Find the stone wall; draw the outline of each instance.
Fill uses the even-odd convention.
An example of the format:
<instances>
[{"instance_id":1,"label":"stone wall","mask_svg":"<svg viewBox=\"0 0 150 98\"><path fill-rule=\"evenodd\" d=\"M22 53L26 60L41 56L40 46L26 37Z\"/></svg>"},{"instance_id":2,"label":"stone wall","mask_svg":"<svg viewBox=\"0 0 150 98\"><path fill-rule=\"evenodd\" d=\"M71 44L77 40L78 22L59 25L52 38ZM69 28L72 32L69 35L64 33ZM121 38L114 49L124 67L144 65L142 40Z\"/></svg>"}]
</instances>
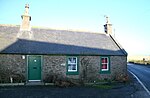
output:
<instances>
[{"instance_id":1,"label":"stone wall","mask_svg":"<svg viewBox=\"0 0 150 98\"><path fill-rule=\"evenodd\" d=\"M42 77L45 82L54 82L52 81L56 78L65 78L66 76L66 65L65 67L66 60L66 56L50 56L46 55L48 56L43 56L43 65L42 69L43 67L42 72Z\"/></svg>"},{"instance_id":2,"label":"stone wall","mask_svg":"<svg viewBox=\"0 0 150 98\"><path fill-rule=\"evenodd\" d=\"M111 77L115 78L120 77L127 76L127 57L125 56L112 56L110 57L111 61Z\"/></svg>"},{"instance_id":3,"label":"stone wall","mask_svg":"<svg viewBox=\"0 0 150 98\"><path fill-rule=\"evenodd\" d=\"M51 78L55 78L52 76L58 77L56 78L61 78L66 79L64 78L73 79L77 79L82 80L88 82L92 82L98 80L108 79L112 80L119 76L124 76L126 75L127 67L127 58L124 56L110 56L110 74L100 74L100 56L79 56L79 74L77 75L66 75L66 56L44 56L43 73L43 78L44 80L48 78L47 77Z\"/></svg>"},{"instance_id":4,"label":"stone wall","mask_svg":"<svg viewBox=\"0 0 150 98\"><path fill-rule=\"evenodd\" d=\"M66 75L66 57L68 56L59 56L45 55L41 57L43 58L42 68L42 81L47 82L54 82L55 79L76 79L81 80L85 82L92 82L97 80L110 79L112 80L119 76L123 76L126 75L127 67L127 57L125 56L110 56L110 74L100 74L100 56L78 56L79 60L79 74L77 75ZM0 54L0 80L2 80L3 76L9 77L14 76L12 77L16 77L18 76L22 78L18 81L20 82L23 81L27 81L27 57L26 55L24 59L23 56L24 55L14 55Z\"/></svg>"},{"instance_id":5,"label":"stone wall","mask_svg":"<svg viewBox=\"0 0 150 98\"><path fill-rule=\"evenodd\" d=\"M99 74L100 70L100 57L98 56L81 56L80 59L80 64L79 62L80 66L79 71L80 69L79 73L80 71L79 75L80 73L80 78L86 82L92 82L98 79L100 79L100 72Z\"/></svg>"},{"instance_id":6,"label":"stone wall","mask_svg":"<svg viewBox=\"0 0 150 98\"><path fill-rule=\"evenodd\" d=\"M126 76L127 72L127 57L123 56L110 56L110 74L102 74L98 73L100 72L100 56L84 56L80 57L80 66L83 66L80 69L80 77L87 80L88 81L95 81L99 79L99 80L108 79L113 80L117 78L115 77L122 76ZM82 62L83 60L86 61L84 65ZM87 63L88 61L88 65ZM87 65L87 69L86 67Z\"/></svg>"},{"instance_id":7,"label":"stone wall","mask_svg":"<svg viewBox=\"0 0 150 98\"><path fill-rule=\"evenodd\" d=\"M26 59L22 59L22 55L12 55L8 54L10 55L4 54L0 54L0 82L11 82L10 79L11 78L13 78L13 82L25 82L26 78L26 69L27 71L26 66Z\"/></svg>"}]
</instances>

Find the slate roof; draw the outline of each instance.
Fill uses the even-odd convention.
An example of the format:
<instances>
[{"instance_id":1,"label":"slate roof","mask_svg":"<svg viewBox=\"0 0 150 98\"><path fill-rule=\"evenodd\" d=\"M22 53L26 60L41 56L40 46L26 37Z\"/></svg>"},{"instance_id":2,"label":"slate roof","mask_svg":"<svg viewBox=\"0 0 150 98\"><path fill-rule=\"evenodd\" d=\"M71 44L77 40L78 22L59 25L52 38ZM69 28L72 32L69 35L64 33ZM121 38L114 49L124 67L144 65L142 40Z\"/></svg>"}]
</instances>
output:
<instances>
[{"instance_id":1,"label":"slate roof","mask_svg":"<svg viewBox=\"0 0 150 98\"><path fill-rule=\"evenodd\" d=\"M0 53L3 54L10 54L8 53L15 54L42 54L67 55L127 55L126 51L120 46L118 42L116 42L114 38L112 36L100 33L82 32L73 31L65 30L44 29L36 28L32 28L31 32L27 31L19 31L19 26L4 26L0 25Z\"/></svg>"}]
</instances>

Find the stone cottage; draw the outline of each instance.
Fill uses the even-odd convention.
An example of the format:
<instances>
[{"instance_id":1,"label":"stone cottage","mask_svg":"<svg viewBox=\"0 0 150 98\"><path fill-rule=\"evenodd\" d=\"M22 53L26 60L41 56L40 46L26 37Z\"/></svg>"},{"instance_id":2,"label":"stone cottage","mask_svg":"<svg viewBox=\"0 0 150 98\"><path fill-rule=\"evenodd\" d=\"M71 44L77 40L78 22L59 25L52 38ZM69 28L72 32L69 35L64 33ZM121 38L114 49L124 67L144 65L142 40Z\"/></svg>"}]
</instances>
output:
<instances>
[{"instance_id":1,"label":"stone cottage","mask_svg":"<svg viewBox=\"0 0 150 98\"><path fill-rule=\"evenodd\" d=\"M53 82L54 78L64 79L68 79L85 80L86 82L90 82L98 80L109 79L114 79L118 76L122 76L126 75L127 69L127 54L125 50L121 46L112 35L112 31L111 29L112 25L107 18L106 24L104 25L105 31L104 33L85 32L65 30L60 30L44 28L31 28L30 24L31 18L29 15L29 7L28 3L25 7L25 11L22 16L22 22L21 26L11 25L0 25L0 82L25 82L32 81Z\"/></svg>"}]
</instances>

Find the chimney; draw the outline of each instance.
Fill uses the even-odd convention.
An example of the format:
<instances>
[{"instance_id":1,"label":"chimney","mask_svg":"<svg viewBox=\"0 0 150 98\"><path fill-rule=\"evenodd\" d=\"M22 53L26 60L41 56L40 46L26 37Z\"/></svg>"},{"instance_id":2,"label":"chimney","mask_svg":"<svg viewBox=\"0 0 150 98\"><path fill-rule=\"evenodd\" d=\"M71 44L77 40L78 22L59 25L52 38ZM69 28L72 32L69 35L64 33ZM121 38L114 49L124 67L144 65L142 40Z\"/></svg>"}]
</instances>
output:
<instances>
[{"instance_id":1,"label":"chimney","mask_svg":"<svg viewBox=\"0 0 150 98\"><path fill-rule=\"evenodd\" d=\"M26 4L25 7L25 11L23 15L21 16L22 20L22 25L21 23L20 31L30 31L31 29L30 25L31 17L30 15L29 17L29 4Z\"/></svg>"},{"instance_id":2,"label":"chimney","mask_svg":"<svg viewBox=\"0 0 150 98\"><path fill-rule=\"evenodd\" d=\"M112 24L111 24L108 16L104 16L106 17L106 24L104 26L104 31L106 34L110 34L111 36L112 32Z\"/></svg>"}]
</instances>

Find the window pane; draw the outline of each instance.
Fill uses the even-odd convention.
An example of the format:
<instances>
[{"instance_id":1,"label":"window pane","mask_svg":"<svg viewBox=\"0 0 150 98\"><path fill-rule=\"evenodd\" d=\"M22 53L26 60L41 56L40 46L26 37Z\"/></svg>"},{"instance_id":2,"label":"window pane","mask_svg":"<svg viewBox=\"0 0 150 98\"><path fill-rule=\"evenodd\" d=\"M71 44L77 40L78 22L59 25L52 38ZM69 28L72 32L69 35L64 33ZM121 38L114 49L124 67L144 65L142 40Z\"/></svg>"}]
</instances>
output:
<instances>
[{"instance_id":1,"label":"window pane","mask_svg":"<svg viewBox=\"0 0 150 98\"><path fill-rule=\"evenodd\" d=\"M76 63L76 58L72 58L72 62L75 63Z\"/></svg>"},{"instance_id":2,"label":"window pane","mask_svg":"<svg viewBox=\"0 0 150 98\"><path fill-rule=\"evenodd\" d=\"M71 62L71 58L68 58L68 64L72 63Z\"/></svg>"},{"instance_id":3,"label":"window pane","mask_svg":"<svg viewBox=\"0 0 150 98\"><path fill-rule=\"evenodd\" d=\"M77 69L77 65L75 64L68 64L68 70L71 71L76 71Z\"/></svg>"},{"instance_id":4,"label":"window pane","mask_svg":"<svg viewBox=\"0 0 150 98\"><path fill-rule=\"evenodd\" d=\"M108 63L108 58L102 58L101 61L103 63Z\"/></svg>"},{"instance_id":5,"label":"window pane","mask_svg":"<svg viewBox=\"0 0 150 98\"><path fill-rule=\"evenodd\" d=\"M102 69L107 69L107 64L102 64Z\"/></svg>"},{"instance_id":6,"label":"window pane","mask_svg":"<svg viewBox=\"0 0 150 98\"><path fill-rule=\"evenodd\" d=\"M68 63L71 64L71 63L74 64L76 63L76 58L68 58Z\"/></svg>"},{"instance_id":7,"label":"window pane","mask_svg":"<svg viewBox=\"0 0 150 98\"><path fill-rule=\"evenodd\" d=\"M107 58L105 58L105 63L107 63Z\"/></svg>"},{"instance_id":8,"label":"window pane","mask_svg":"<svg viewBox=\"0 0 150 98\"><path fill-rule=\"evenodd\" d=\"M71 70L71 64L68 64L68 70Z\"/></svg>"},{"instance_id":9,"label":"window pane","mask_svg":"<svg viewBox=\"0 0 150 98\"><path fill-rule=\"evenodd\" d=\"M104 58L101 59L103 64L104 62L105 64L105 59Z\"/></svg>"},{"instance_id":10,"label":"window pane","mask_svg":"<svg viewBox=\"0 0 150 98\"><path fill-rule=\"evenodd\" d=\"M72 70L76 70L76 65L74 63L72 66Z\"/></svg>"}]
</instances>

